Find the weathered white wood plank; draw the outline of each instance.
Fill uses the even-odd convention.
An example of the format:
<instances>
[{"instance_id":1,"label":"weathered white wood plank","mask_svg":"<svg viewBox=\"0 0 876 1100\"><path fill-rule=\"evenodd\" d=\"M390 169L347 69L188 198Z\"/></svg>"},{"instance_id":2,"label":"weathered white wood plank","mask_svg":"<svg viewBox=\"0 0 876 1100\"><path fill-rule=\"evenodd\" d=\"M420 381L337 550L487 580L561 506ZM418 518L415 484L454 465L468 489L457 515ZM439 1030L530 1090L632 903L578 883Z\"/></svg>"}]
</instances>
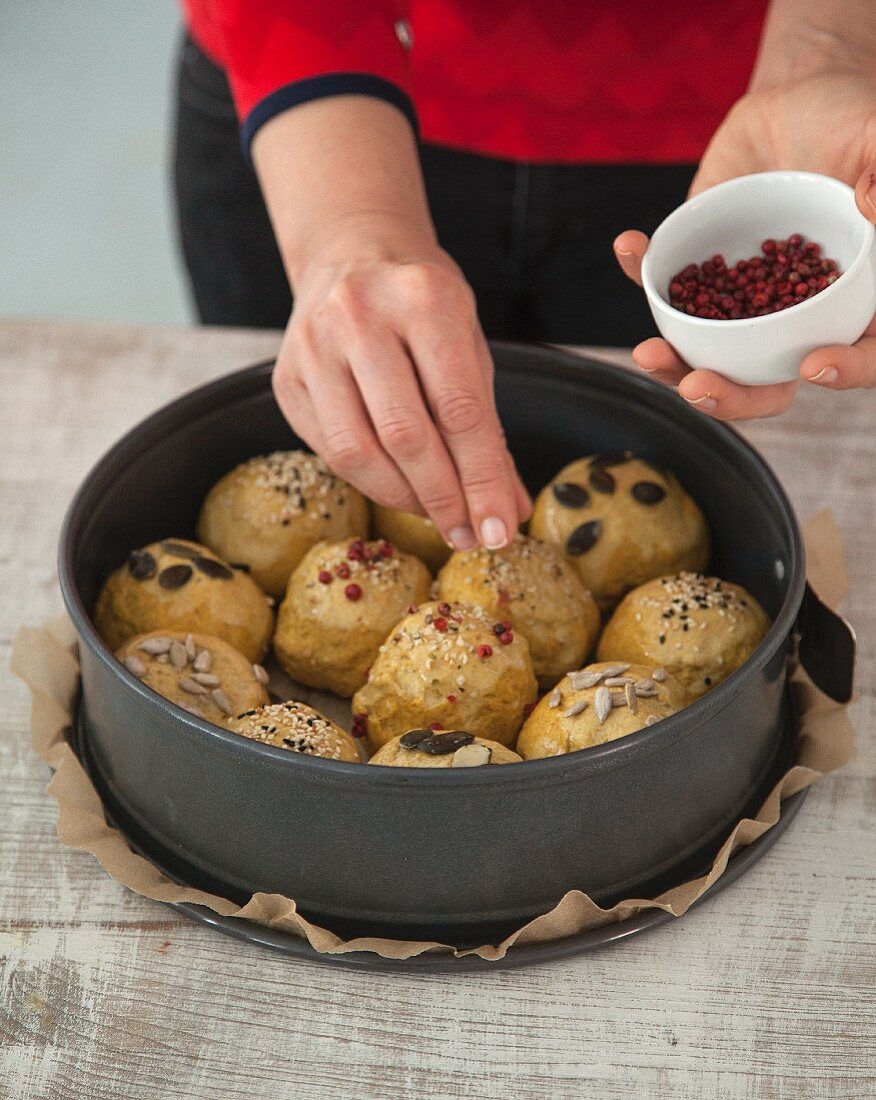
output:
<instances>
[{"instance_id":1,"label":"weathered white wood plank","mask_svg":"<svg viewBox=\"0 0 876 1100\"><path fill-rule=\"evenodd\" d=\"M49 773L26 748L27 697L8 671L9 644L20 622L35 623L60 609L53 564L58 529L66 502L87 469L122 431L183 390L276 350L277 334L8 322L0 325L0 842L0 1097L17 1100L221 1098L511 1098L561 1100L582 1097L864 1098L876 1095L876 867L876 693L876 572L871 565L876 519L876 397L803 392L790 415L744 429L775 467L802 517L829 503L837 514L849 554L850 591L845 610L858 629L861 649L857 758L842 772L813 789L794 827L761 863L723 895L678 922L606 952L531 970L450 977L380 976L301 964L214 935L110 882L91 858L62 849L54 838L54 804L42 794Z\"/></svg>"}]
</instances>

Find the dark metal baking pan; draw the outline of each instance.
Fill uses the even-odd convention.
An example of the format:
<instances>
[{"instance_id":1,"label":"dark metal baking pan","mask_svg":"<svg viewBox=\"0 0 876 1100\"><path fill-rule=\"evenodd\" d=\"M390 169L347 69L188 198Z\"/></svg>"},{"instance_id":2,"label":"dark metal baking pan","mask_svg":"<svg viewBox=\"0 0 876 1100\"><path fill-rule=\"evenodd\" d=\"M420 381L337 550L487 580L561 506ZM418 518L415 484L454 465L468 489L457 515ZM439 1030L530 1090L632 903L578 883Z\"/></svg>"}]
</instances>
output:
<instances>
[{"instance_id":1,"label":"dark metal baking pan","mask_svg":"<svg viewBox=\"0 0 876 1100\"><path fill-rule=\"evenodd\" d=\"M495 345L497 400L512 450L531 489L538 489L563 463L591 451L626 447L675 472L706 512L714 536L713 572L747 586L775 620L770 632L746 664L704 698L664 722L609 744L561 757L500 768L440 771L374 768L304 757L240 738L186 714L148 689L112 659L88 617L101 581L131 548L168 534L191 535L201 499L214 481L245 457L298 443L277 409L270 391L270 364L260 364L197 389L159 411L122 439L91 471L71 505L61 538L60 572L65 601L80 637L84 726L94 769L104 790L145 835L205 875L245 895L259 890L293 896L304 911L328 919L415 929L424 925L466 928L525 920L552 907L567 889L580 888L602 903L708 857L775 772L787 716L785 669L799 629L822 618L805 612L805 566L799 530L786 496L766 464L734 431L695 413L678 396L642 377L545 347ZM800 651L838 699L849 689L851 672L819 657L820 637L809 632Z\"/></svg>"}]
</instances>

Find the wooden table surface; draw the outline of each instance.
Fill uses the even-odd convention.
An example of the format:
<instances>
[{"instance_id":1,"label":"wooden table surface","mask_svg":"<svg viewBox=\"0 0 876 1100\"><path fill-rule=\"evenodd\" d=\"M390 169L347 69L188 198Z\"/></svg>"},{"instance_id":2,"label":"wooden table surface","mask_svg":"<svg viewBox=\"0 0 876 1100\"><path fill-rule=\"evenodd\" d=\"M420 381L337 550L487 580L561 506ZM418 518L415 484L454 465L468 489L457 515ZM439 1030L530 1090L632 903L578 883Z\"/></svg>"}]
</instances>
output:
<instances>
[{"instance_id":1,"label":"wooden table surface","mask_svg":"<svg viewBox=\"0 0 876 1100\"><path fill-rule=\"evenodd\" d=\"M62 608L55 577L56 540L65 505L87 469L119 434L180 392L276 350L277 334L21 322L0 323L0 972L0 1097L147 1100L218 1098L522 1098L532 1100L596 1097L862 1098L876 1096L876 754L874 750L876 607L876 394L802 392L790 414L745 428L780 476L802 518L829 504L840 522L849 557L850 590L844 609L858 631L860 654L856 759L813 789L794 825L773 850L728 891L684 918L610 950L531 969L458 976L388 976L296 962L219 936L111 882L91 857L61 848L55 836L55 805L43 792L50 773L27 748L27 692L8 670L9 648L20 623L36 624Z\"/></svg>"}]
</instances>

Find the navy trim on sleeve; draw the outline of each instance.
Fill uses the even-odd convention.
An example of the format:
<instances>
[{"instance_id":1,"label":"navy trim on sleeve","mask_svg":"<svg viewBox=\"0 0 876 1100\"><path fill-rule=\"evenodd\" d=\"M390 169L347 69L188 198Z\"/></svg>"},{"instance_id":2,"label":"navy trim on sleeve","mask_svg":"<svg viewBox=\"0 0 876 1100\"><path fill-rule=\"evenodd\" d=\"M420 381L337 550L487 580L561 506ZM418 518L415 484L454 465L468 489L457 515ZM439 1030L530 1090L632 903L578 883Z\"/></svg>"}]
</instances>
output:
<instances>
[{"instance_id":1,"label":"navy trim on sleeve","mask_svg":"<svg viewBox=\"0 0 876 1100\"><path fill-rule=\"evenodd\" d=\"M307 78L282 86L256 104L243 121L241 129L241 144L244 155L249 159L251 143L258 129L277 114L287 109L309 101L339 95L366 95L384 100L399 109L409 121L414 131L415 137L419 139L418 119L411 99L399 86L373 74L354 72L335 72Z\"/></svg>"}]
</instances>

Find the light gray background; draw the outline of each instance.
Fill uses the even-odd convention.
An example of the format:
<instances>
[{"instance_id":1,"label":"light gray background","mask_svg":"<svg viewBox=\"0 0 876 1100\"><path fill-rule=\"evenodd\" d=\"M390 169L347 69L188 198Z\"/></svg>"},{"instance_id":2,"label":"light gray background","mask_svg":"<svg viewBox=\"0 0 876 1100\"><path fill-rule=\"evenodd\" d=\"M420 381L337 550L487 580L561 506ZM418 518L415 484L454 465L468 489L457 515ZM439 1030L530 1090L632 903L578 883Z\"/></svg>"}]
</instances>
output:
<instances>
[{"instance_id":1,"label":"light gray background","mask_svg":"<svg viewBox=\"0 0 876 1100\"><path fill-rule=\"evenodd\" d=\"M0 315L76 317L146 323L186 323L192 316L177 254L170 199L169 161L171 85L181 16L171 0L0 0Z\"/></svg>"}]
</instances>

